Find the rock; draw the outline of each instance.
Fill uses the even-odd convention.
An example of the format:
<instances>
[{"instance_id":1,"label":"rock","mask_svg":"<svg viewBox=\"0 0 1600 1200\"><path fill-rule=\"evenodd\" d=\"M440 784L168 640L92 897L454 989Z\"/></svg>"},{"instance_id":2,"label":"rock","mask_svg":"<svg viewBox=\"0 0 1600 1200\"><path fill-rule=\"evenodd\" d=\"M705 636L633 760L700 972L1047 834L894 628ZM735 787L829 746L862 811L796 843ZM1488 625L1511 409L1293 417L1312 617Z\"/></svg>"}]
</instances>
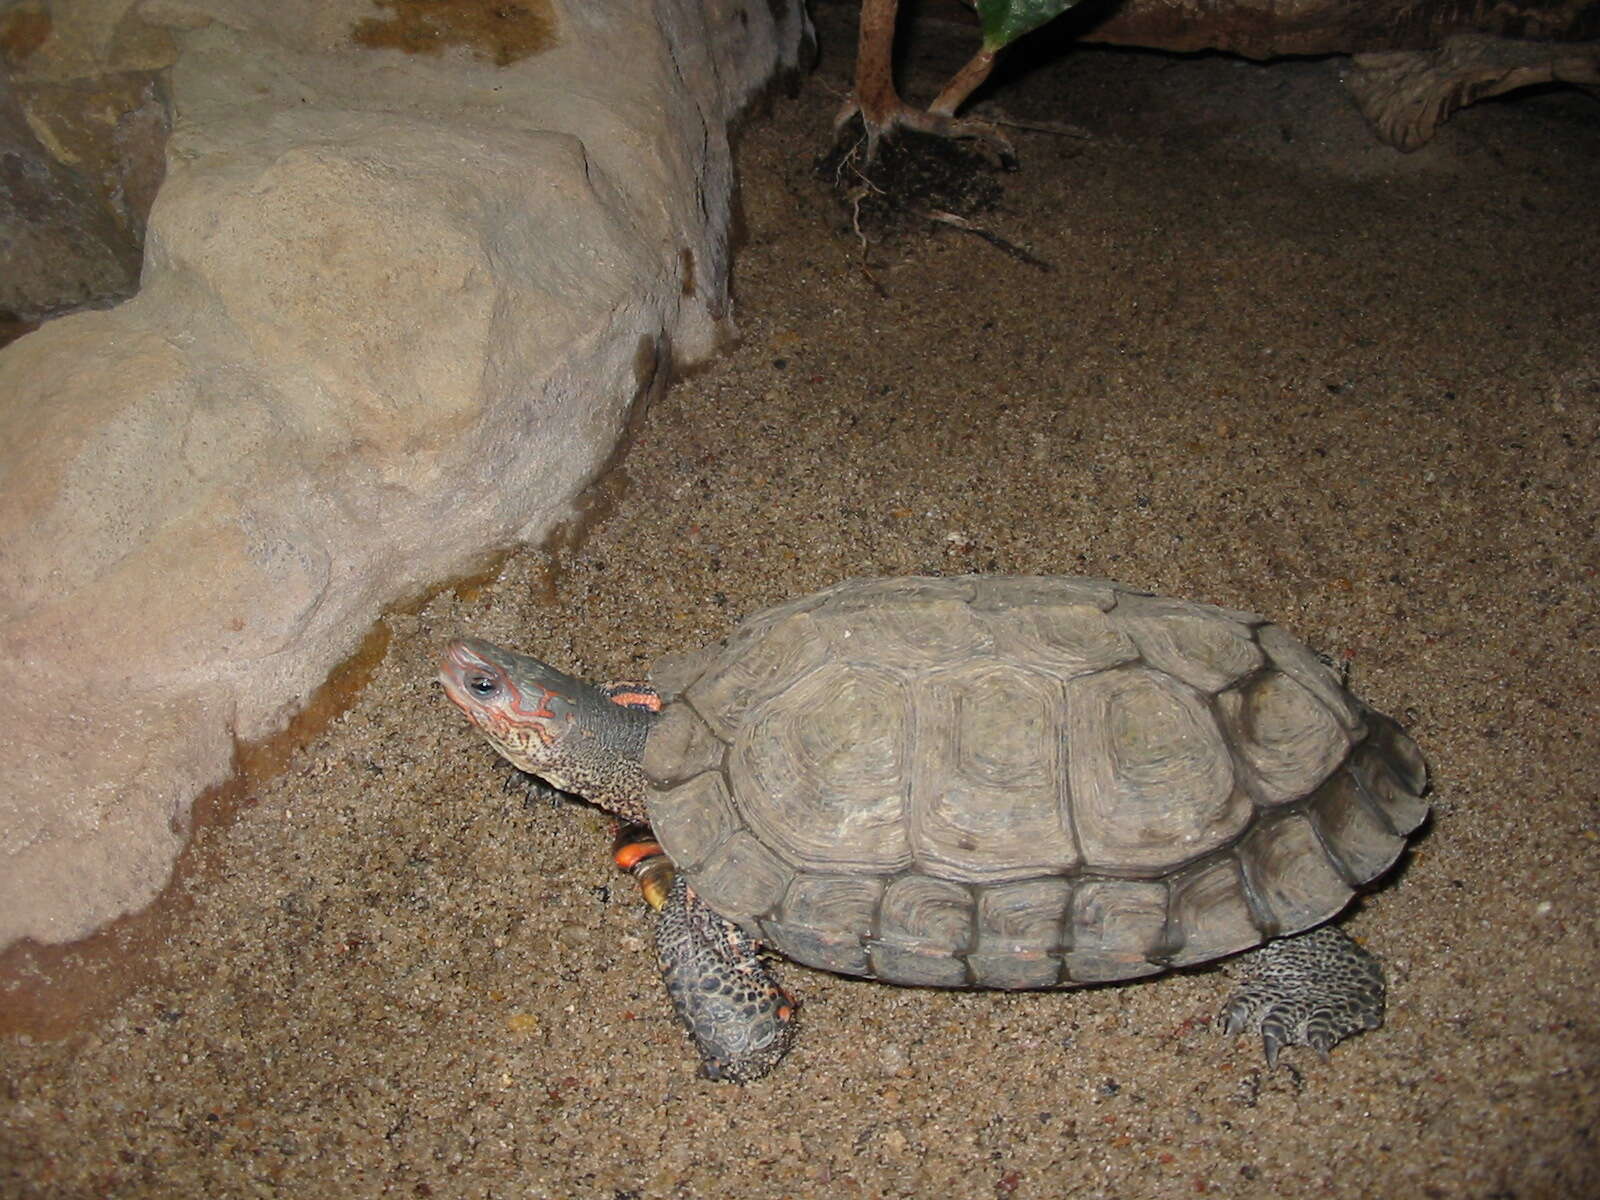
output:
<instances>
[{"instance_id":1,"label":"rock","mask_svg":"<svg viewBox=\"0 0 1600 1200\"><path fill-rule=\"evenodd\" d=\"M166 35L119 11L128 5L63 5L59 18L38 0L25 0L0 13L0 227L6 271L0 279L0 315L22 322L128 297L138 285L145 220L163 171L168 119L157 73L171 62L172 46Z\"/></svg>"},{"instance_id":2,"label":"rock","mask_svg":"<svg viewBox=\"0 0 1600 1200\"><path fill-rule=\"evenodd\" d=\"M236 744L277 732L336 664L353 651L383 607L473 568L493 550L546 533L609 453L635 402L663 381L668 360L704 358L730 330L726 293L731 172L726 125L777 68L794 65L806 25L800 8L600 0L577 6L512 5L547 16L540 36L495 44L493 24L437 30L423 54L379 47L359 29L376 11L366 0L181 3L165 0L138 9L174 40L167 175L150 212L140 293L116 309L56 319L0 353L0 723L0 940L70 941L155 897L185 839L194 796L229 775ZM102 32L128 4L80 3L103 18L79 23ZM36 53L80 61L87 50L45 44Z\"/></svg>"},{"instance_id":3,"label":"rock","mask_svg":"<svg viewBox=\"0 0 1600 1200\"><path fill-rule=\"evenodd\" d=\"M138 239L114 220L90 179L54 158L30 131L24 111L9 80L0 75L0 259L6 266L0 274L0 314L12 320L33 321L53 314L131 295L137 286L139 267Z\"/></svg>"},{"instance_id":4,"label":"rock","mask_svg":"<svg viewBox=\"0 0 1600 1200\"><path fill-rule=\"evenodd\" d=\"M143 244L146 218L164 173L169 121L157 75L141 70L83 80L19 82L18 90L30 125L41 133L57 158L85 177L98 195L103 207L135 248Z\"/></svg>"}]
</instances>

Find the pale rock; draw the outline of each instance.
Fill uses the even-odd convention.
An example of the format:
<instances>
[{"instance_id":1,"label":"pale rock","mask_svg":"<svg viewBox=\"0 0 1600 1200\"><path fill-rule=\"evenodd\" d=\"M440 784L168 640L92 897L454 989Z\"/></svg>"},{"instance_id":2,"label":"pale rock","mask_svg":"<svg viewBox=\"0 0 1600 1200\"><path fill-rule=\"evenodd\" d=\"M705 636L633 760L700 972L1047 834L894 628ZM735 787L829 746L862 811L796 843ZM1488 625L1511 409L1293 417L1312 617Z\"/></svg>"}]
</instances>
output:
<instances>
[{"instance_id":1,"label":"pale rock","mask_svg":"<svg viewBox=\"0 0 1600 1200\"><path fill-rule=\"evenodd\" d=\"M802 8L684 0L592 0L549 8L554 36L546 49L503 67L465 47L425 56L362 47L350 32L380 10L365 2L160 2L138 10L175 42L166 178L150 213L140 293L116 309L57 319L0 352L0 939L73 940L156 896L185 840L195 795L230 774L235 744L272 735L359 643L382 608L471 569L495 549L543 535L609 454L637 399L659 384L666 361L705 358L730 331L726 297L731 169L726 126L776 70L793 66L807 32ZM105 2L102 20L77 19L87 29L127 28L126 3ZM64 61L88 52L82 46L45 48Z\"/></svg>"}]
</instances>

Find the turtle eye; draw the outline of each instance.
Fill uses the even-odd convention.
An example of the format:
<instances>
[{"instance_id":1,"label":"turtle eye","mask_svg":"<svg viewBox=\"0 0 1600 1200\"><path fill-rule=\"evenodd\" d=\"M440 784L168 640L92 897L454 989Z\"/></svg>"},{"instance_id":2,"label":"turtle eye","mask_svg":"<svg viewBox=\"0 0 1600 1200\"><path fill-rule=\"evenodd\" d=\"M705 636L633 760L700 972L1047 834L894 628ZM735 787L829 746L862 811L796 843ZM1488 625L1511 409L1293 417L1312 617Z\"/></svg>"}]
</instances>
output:
<instances>
[{"instance_id":1,"label":"turtle eye","mask_svg":"<svg viewBox=\"0 0 1600 1200\"><path fill-rule=\"evenodd\" d=\"M498 690L498 680L492 675L485 673L478 673L468 676L464 681L466 688L477 696L486 698L495 694Z\"/></svg>"}]
</instances>

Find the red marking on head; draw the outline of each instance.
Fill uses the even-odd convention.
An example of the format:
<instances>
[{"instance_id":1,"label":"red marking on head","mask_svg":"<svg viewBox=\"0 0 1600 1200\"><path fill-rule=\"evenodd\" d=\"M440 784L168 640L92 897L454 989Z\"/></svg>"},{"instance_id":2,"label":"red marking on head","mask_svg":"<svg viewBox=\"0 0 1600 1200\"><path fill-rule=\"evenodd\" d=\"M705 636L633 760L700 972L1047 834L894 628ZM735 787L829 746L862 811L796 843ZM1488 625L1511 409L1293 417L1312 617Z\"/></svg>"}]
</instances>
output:
<instances>
[{"instance_id":1,"label":"red marking on head","mask_svg":"<svg viewBox=\"0 0 1600 1200\"><path fill-rule=\"evenodd\" d=\"M553 697L565 700L567 699L559 693L541 685L537 685L541 694L538 708L526 714L534 718L546 718L553 719L558 715L548 707L549 700Z\"/></svg>"}]
</instances>

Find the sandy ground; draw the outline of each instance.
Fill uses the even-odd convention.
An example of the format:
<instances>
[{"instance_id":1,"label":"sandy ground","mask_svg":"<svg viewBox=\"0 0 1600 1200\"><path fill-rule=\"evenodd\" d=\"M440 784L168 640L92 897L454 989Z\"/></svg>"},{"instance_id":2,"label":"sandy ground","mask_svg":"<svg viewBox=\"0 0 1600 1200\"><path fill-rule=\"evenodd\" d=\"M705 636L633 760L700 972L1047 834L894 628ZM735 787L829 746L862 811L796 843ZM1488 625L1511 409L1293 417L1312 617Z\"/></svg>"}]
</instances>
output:
<instances>
[{"instance_id":1,"label":"sandy ground","mask_svg":"<svg viewBox=\"0 0 1600 1200\"><path fill-rule=\"evenodd\" d=\"M1092 139L1017 134L1023 164L984 225L1054 267L1043 271L971 234L920 224L864 247L811 173L853 53L828 8L823 70L747 126L740 152L746 242L736 265L742 344L654 405L610 487L619 500L576 547L519 554L490 585L388 620L393 642L366 692L233 822L199 835L207 862L180 887L187 913L157 950L155 978L70 1038L0 1042L0 1193L10 1196L1107 1196L1551 1197L1600 1195L1600 1044L1593 985L1600 964L1597 566L1600 505L1600 106L1572 92L1471 108L1410 158L1375 145L1337 85L1337 62L1269 66L1091 50L1039 67L1000 92L1009 113L1083 124ZM1434 821L1401 873L1354 910L1347 925L1388 962L1389 1024L1321 1059L1299 1050L1269 1073L1256 1046L1207 1027L1227 983L1216 970L1072 993L1003 995L898 989L784 968L803 1005L803 1040L777 1073L745 1089L703 1082L651 969L651 916L607 861L606 820L594 810L528 796L440 696L430 665L444 638L465 630L518 644L595 678L638 675L659 655L718 638L742 615L852 575L964 571L1090 574L1269 614L1350 664L1353 687L1410 727L1434 768ZM965 52L956 42L918 45L921 95Z\"/></svg>"}]
</instances>

